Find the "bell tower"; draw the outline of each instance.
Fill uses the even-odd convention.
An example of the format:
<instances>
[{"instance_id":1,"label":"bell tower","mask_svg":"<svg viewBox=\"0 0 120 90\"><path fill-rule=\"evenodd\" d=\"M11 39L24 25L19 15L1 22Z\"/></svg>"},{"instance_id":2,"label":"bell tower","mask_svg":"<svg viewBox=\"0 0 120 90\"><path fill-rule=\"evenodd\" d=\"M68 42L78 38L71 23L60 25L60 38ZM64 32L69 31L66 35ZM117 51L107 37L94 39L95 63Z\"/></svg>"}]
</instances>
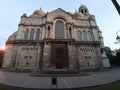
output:
<instances>
[{"instance_id":1,"label":"bell tower","mask_svg":"<svg viewBox=\"0 0 120 90\"><path fill-rule=\"evenodd\" d=\"M83 13L84 14L89 14L89 10L88 9L85 5L81 5L79 8L79 12Z\"/></svg>"}]
</instances>

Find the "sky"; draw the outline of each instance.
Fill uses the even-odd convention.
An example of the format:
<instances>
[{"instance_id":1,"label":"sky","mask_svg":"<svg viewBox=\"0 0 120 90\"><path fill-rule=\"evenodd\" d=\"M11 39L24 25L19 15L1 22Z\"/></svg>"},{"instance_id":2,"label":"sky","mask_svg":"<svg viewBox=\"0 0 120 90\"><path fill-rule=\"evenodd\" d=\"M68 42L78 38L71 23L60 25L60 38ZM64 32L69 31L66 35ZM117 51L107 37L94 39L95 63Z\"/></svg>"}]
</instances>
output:
<instances>
[{"instance_id":1,"label":"sky","mask_svg":"<svg viewBox=\"0 0 120 90\"><path fill-rule=\"evenodd\" d=\"M40 9L41 7L44 12L50 12L58 8L61 8L68 12L75 13L75 12L81 5L82 4L88 7L89 11L90 14L95 15L96 21L99 28L102 33L104 40L104 44L109 47L113 50L115 49L119 49L120 47L120 43L118 44L114 44L114 43L116 40L116 33L119 29L120 31L120 17L113 4L111 1L112 0L0 0L0 47L1 49L4 45L9 36L14 33L14 32L18 30L18 26L20 22L20 17L25 13L29 16L36 10ZM117 1L120 5L120 0L118 0ZM117 34L120 35L120 32Z\"/></svg>"}]
</instances>

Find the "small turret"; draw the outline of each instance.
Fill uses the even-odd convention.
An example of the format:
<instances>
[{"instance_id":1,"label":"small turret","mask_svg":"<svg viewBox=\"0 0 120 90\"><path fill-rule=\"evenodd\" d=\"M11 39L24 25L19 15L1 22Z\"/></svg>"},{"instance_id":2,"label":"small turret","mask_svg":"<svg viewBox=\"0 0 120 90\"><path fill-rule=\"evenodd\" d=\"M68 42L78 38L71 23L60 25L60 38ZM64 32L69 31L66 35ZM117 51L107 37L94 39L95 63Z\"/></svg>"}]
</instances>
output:
<instances>
[{"instance_id":1,"label":"small turret","mask_svg":"<svg viewBox=\"0 0 120 90\"><path fill-rule=\"evenodd\" d=\"M79 8L79 12L83 13L84 14L89 14L89 10L88 9L85 5L81 5Z\"/></svg>"}]
</instances>

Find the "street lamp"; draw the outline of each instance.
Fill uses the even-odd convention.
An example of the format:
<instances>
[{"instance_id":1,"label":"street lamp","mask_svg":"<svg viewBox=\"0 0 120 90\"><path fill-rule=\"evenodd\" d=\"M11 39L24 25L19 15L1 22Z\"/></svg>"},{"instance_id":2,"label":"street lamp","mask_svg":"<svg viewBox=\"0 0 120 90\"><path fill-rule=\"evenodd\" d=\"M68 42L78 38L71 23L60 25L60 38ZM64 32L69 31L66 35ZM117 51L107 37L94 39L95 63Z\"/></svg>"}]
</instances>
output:
<instances>
[{"instance_id":1,"label":"street lamp","mask_svg":"<svg viewBox=\"0 0 120 90\"><path fill-rule=\"evenodd\" d=\"M116 39L117 42L114 43L116 44L120 43L120 32L119 34L120 30L119 29L116 33L117 36Z\"/></svg>"},{"instance_id":2,"label":"street lamp","mask_svg":"<svg viewBox=\"0 0 120 90\"><path fill-rule=\"evenodd\" d=\"M116 0L111 0L119 14L120 16L120 6Z\"/></svg>"},{"instance_id":3,"label":"street lamp","mask_svg":"<svg viewBox=\"0 0 120 90\"><path fill-rule=\"evenodd\" d=\"M120 6L116 0L111 0L119 14L120 16ZM116 34L117 35L116 39L118 41L114 43L116 44L120 43L120 33L118 36L118 34L120 30L118 30Z\"/></svg>"},{"instance_id":4,"label":"street lamp","mask_svg":"<svg viewBox=\"0 0 120 90\"><path fill-rule=\"evenodd\" d=\"M118 35L120 31L119 29L116 34L117 35L116 40L119 40L120 42L120 36Z\"/></svg>"}]
</instances>

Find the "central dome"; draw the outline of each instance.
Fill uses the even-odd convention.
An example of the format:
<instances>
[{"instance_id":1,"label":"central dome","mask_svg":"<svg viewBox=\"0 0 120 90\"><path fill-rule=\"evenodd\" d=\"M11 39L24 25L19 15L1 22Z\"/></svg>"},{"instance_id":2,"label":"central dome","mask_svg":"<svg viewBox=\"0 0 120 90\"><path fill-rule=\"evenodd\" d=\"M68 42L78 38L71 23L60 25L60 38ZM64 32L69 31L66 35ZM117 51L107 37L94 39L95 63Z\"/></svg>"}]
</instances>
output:
<instances>
[{"instance_id":1,"label":"central dome","mask_svg":"<svg viewBox=\"0 0 120 90\"><path fill-rule=\"evenodd\" d=\"M45 13L40 9L41 10L37 10L32 13L35 15L43 16Z\"/></svg>"}]
</instances>

